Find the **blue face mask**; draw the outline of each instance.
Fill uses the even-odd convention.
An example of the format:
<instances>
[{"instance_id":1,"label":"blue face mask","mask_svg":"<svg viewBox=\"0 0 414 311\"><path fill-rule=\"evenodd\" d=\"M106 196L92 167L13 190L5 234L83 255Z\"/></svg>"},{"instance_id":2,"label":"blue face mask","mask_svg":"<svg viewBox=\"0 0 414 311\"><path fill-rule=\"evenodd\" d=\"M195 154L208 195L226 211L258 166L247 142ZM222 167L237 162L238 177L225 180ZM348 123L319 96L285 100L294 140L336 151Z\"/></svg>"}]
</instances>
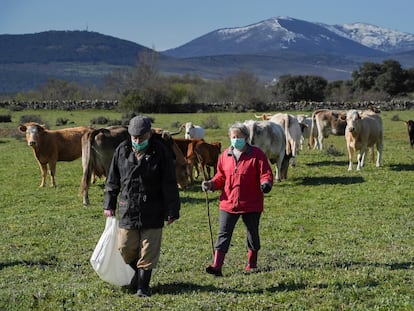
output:
<instances>
[{"instance_id":1,"label":"blue face mask","mask_svg":"<svg viewBox=\"0 0 414 311\"><path fill-rule=\"evenodd\" d=\"M137 150L138 151L140 151L144 149L148 146L149 140L147 139L145 140L141 143L137 143L133 141L131 141L132 143L133 148Z\"/></svg>"},{"instance_id":2,"label":"blue face mask","mask_svg":"<svg viewBox=\"0 0 414 311\"><path fill-rule=\"evenodd\" d=\"M232 146L237 149L239 150L243 149L246 144L245 138L231 138L231 146Z\"/></svg>"}]
</instances>

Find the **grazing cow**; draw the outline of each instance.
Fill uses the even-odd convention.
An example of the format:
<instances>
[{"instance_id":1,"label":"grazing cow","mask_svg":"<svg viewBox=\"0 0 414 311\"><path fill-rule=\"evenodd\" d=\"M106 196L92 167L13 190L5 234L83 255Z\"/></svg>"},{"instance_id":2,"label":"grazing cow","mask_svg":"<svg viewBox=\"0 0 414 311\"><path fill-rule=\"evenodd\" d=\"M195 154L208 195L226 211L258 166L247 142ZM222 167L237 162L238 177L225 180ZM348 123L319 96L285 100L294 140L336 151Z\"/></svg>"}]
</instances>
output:
<instances>
[{"instance_id":1,"label":"grazing cow","mask_svg":"<svg viewBox=\"0 0 414 311\"><path fill-rule=\"evenodd\" d=\"M309 143L311 148L323 150L323 140L331 134L338 136L342 136L345 135L346 119L346 113L347 112L343 111L324 109L315 110L312 114L312 122L310 132ZM315 135L317 131L317 140L315 143Z\"/></svg>"},{"instance_id":2,"label":"grazing cow","mask_svg":"<svg viewBox=\"0 0 414 311\"><path fill-rule=\"evenodd\" d=\"M221 152L221 142L213 142L209 143L201 141L194 145L194 151L195 155L203 173L205 179L209 179L212 177L210 167L212 167L215 175L217 171L217 166L218 158ZM207 168L207 173L205 172Z\"/></svg>"},{"instance_id":3,"label":"grazing cow","mask_svg":"<svg viewBox=\"0 0 414 311\"><path fill-rule=\"evenodd\" d=\"M83 199L83 205L89 205L89 200L88 191L91 182L92 176L102 178L107 176L114 152L117 147L121 142L130 137L127 130L127 127L121 126L111 126L113 127L95 129L92 131L84 134L82 138L82 157L83 175L80 188Z\"/></svg>"},{"instance_id":4,"label":"grazing cow","mask_svg":"<svg viewBox=\"0 0 414 311\"><path fill-rule=\"evenodd\" d=\"M27 143L33 150L34 155L39 165L41 173L41 182L40 187L44 187L46 185L47 165L49 165L51 184L52 188L56 186L55 176L56 170L56 165L57 161L72 161L81 157L82 151L81 139L84 134L92 130L90 127L79 127L56 130L49 130L37 123L31 122L19 126L19 131L26 134Z\"/></svg>"},{"instance_id":5,"label":"grazing cow","mask_svg":"<svg viewBox=\"0 0 414 311\"><path fill-rule=\"evenodd\" d=\"M368 149L376 146L377 152L377 157L376 166L380 168L382 160L383 138L383 132L382 121L379 115L372 112L370 113L361 113L356 110L349 110L347 114L347 124L345 132L345 136L347 144L349 159L349 164L348 171L352 171L352 164L354 155L356 150L360 151L357 158L358 162L356 170L361 170L364 164L365 156ZM372 149L372 160L374 160L374 153Z\"/></svg>"},{"instance_id":6,"label":"grazing cow","mask_svg":"<svg viewBox=\"0 0 414 311\"><path fill-rule=\"evenodd\" d=\"M284 130L279 124L268 121L260 121L247 120L244 123L249 130L249 143L258 147L265 153L271 163L275 165L275 177L277 181L280 181L287 178L287 166L285 166L285 171L282 170L282 165L286 151L286 140Z\"/></svg>"},{"instance_id":7,"label":"grazing cow","mask_svg":"<svg viewBox=\"0 0 414 311\"><path fill-rule=\"evenodd\" d=\"M194 125L192 122L188 122L184 124L185 128L185 139L204 139L205 133L205 129L198 125Z\"/></svg>"},{"instance_id":8,"label":"grazing cow","mask_svg":"<svg viewBox=\"0 0 414 311\"><path fill-rule=\"evenodd\" d=\"M410 121L403 121L406 123L408 131L410 143L411 148L413 148L414 144L414 121L412 120L408 120Z\"/></svg>"}]
</instances>

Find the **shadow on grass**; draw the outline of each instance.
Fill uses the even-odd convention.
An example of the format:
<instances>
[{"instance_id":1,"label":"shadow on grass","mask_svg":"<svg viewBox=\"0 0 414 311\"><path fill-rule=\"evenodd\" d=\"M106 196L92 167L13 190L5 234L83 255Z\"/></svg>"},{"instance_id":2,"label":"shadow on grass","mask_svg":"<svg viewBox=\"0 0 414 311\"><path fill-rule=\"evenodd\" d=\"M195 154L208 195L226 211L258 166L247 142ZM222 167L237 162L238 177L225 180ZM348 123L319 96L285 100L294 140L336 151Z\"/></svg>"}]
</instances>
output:
<instances>
[{"instance_id":1,"label":"shadow on grass","mask_svg":"<svg viewBox=\"0 0 414 311\"><path fill-rule=\"evenodd\" d=\"M414 268L414 262L407 262L385 263L379 263L373 262L375 263L367 262L343 262L345 263L337 262L332 263L335 267L348 269L352 267L361 266L366 266L378 268L384 268L392 270L410 270Z\"/></svg>"},{"instance_id":2,"label":"shadow on grass","mask_svg":"<svg viewBox=\"0 0 414 311\"><path fill-rule=\"evenodd\" d=\"M390 169L394 171L414 171L414 164L392 164L391 166L390 164Z\"/></svg>"},{"instance_id":3,"label":"shadow on grass","mask_svg":"<svg viewBox=\"0 0 414 311\"><path fill-rule=\"evenodd\" d=\"M297 180L296 183L302 185L306 186L325 185L334 185L339 184L343 185L354 184L363 183L364 179L360 176L324 176L320 177L305 177Z\"/></svg>"},{"instance_id":4,"label":"shadow on grass","mask_svg":"<svg viewBox=\"0 0 414 311\"><path fill-rule=\"evenodd\" d=\"M162 295L168 294L173 295L181 294L185 292L213 292L220 291L221 293L244 294L258 294L263 293L263 289L270 292L285 291L293 291L305 289L309 285L302 283L281 283L276 286L272 286L268 288L259 288L255 290L243 290L232 288L226 288L218 287L211 285L204 286L192 283L176 282L177 283L163 284L158 284L152 288L153 293L156 293Z\"/></svg>"},{"instance_id":5,"label":"shadow on grass","mask_svg":"<svg viewBox=\"0 0 414 311\"><path fill-rule=\"evenodd\" d=\"M45 260L31 261L24 260L18 261L4 262L0 262L0 271L4 269L5 268L17 266L37 266L41 268L43 267L56 265L58 259L52 256L51 258Z\"/></svg>"},{"instance_id":6,"label":"shadow on grass","mask_svg":"<svg viewBox=\"0 0 414 311\"><path fill-rule=\"evenodd\" d=\"M313 167L326 166L330 166L334 165L339 166L343 166L347 167L349 163L348 161L338 161L335 160L331 161L322 161L305 164L308 166Z\"/></svg>"},{"instance_id":7,"label":"shadow on grass","mask_svg":"<svg viewBox=\"0 0 414 311\"><path fill-rule=\"evenodd\" d=\"M344 262L335 261L331 262L311 263L313 264L305 263L290 263L280 269L293 269L304 270L312 268L317 269L323 269L331 267L336 268L349 270L353 268L364 267L370 267L387 269L392 270L412 270L414 267L414 261L402 262L381 263L375 262L368 262L360 261L362 262L354 261L346 261ZM279 269L268 266L261 269L261 272L277 271Z\"/></svg>"}]
</instances>

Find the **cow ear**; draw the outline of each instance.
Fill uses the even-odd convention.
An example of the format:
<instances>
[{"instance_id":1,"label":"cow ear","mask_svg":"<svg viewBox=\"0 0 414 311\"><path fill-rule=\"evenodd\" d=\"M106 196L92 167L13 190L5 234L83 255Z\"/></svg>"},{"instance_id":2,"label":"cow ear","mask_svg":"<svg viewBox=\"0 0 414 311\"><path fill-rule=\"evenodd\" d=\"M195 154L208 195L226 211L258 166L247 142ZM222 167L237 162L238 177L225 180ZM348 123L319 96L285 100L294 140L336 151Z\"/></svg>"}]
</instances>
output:
<instances>
[{"instance_id":1,"label":"cow ear","mask_svg":"<svg viewBox=\"0 0 414 311\"><path fill-rule=\"evenodd\" d=\"M41 133L45 131L46 127L46 125L42 124L44 125L37 125L38 132Z\"/></svg>"},{"instance_id":2,"label":"cow ear","mask_svg":"<svg viewBox=\"0 0 414 311\"><path fill-rule=\"evenodd\" d=\"M19 131L23 133L26 132L27 128L25 125L19 125L18 130L19 128Z\"/></svg>"}]
</instances>

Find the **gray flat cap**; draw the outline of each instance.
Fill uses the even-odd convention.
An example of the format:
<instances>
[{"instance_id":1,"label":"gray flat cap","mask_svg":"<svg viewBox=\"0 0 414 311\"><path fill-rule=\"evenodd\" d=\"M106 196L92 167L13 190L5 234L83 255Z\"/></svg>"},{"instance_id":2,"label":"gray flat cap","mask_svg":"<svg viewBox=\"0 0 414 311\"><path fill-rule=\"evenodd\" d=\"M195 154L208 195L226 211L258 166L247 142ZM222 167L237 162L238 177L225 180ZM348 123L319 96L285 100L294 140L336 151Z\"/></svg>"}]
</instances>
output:
<instances>
[{"instance_id":1,"label":"gray flat cap","mask_svg":"<svg viewBox=\"0 0 414 311\"><path fill-rule=\"evenodd\" d=\"M140 136L150 131L151 127L151 120L149 117L143 116L136 116L130 120L128 128L128 131L131 136Z\"/></svg>"}]
</instances>

